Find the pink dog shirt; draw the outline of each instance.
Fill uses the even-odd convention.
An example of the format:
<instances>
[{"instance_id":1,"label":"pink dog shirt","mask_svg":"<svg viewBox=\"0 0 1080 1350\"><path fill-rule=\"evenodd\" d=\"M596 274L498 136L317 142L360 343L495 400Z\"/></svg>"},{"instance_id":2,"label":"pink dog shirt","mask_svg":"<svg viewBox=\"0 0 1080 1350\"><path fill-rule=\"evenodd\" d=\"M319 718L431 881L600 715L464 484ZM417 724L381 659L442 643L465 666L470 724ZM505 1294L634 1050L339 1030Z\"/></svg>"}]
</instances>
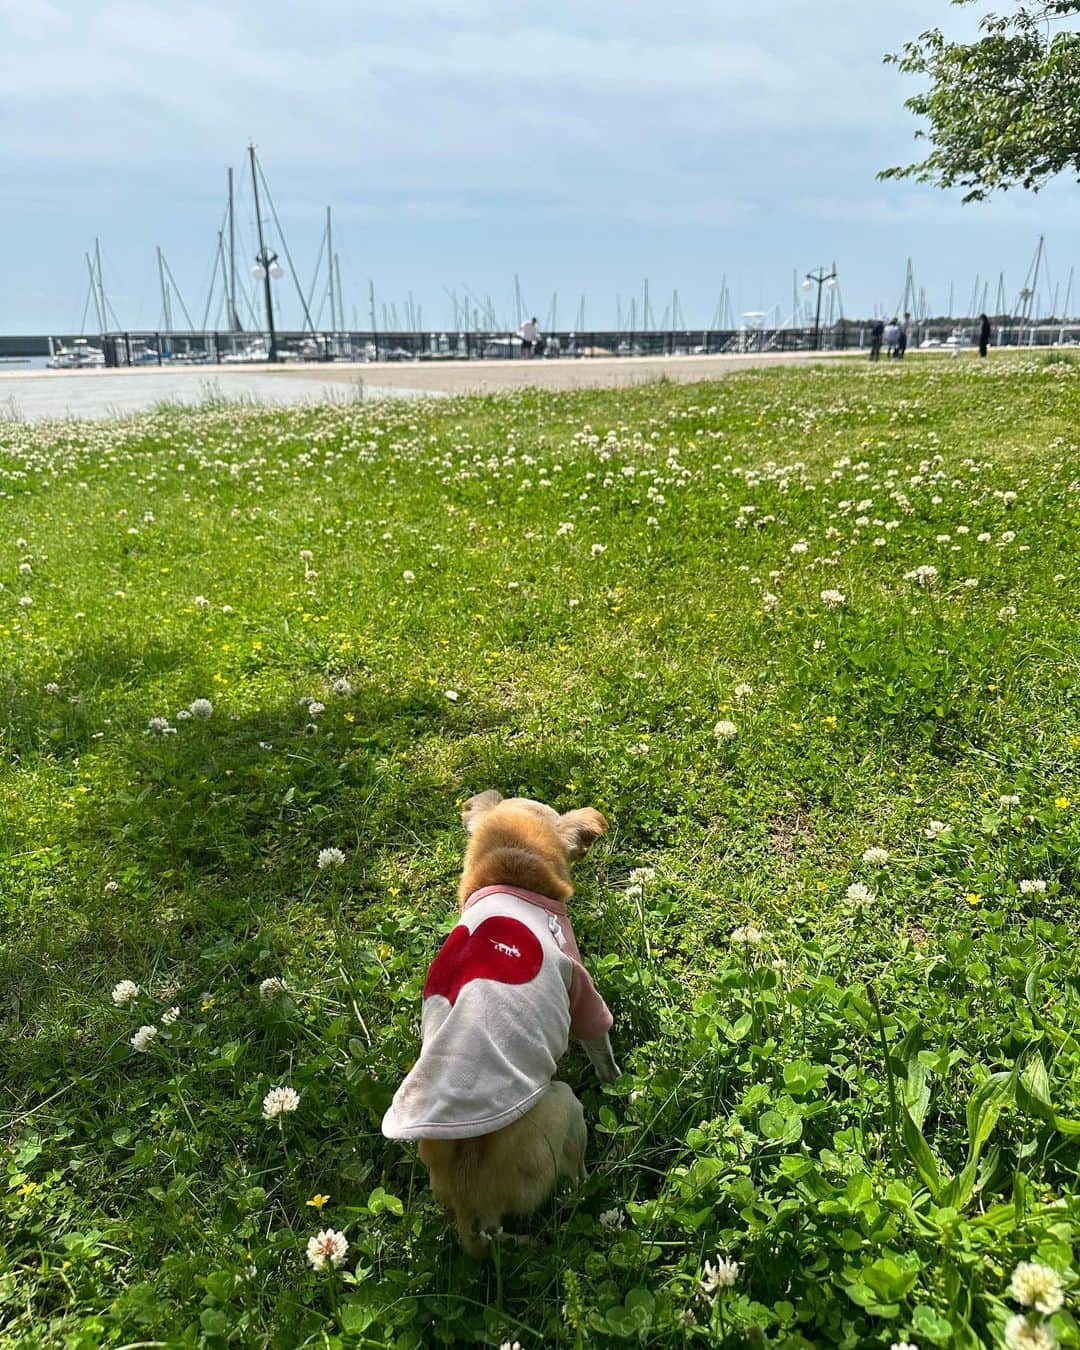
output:
<instances>
[{"instance_id":1,"label":"pink dog shirt","mask_svg":"<svg viewBox=\"0 0 1080 1350\"><path fill-rule=\"evenodd\" d=\"M398 1139L469 1138L493 1132L524 1114L547 1087L568 1044L568 1033L586 1041L605 1036L614 1021L584 966L563 903L518 887L487 886L467 898L460 922L452 929L428 971L423 992L421 1055L396 1093L381 1125L385 1136Z\"/></svg>"}]
</instances>

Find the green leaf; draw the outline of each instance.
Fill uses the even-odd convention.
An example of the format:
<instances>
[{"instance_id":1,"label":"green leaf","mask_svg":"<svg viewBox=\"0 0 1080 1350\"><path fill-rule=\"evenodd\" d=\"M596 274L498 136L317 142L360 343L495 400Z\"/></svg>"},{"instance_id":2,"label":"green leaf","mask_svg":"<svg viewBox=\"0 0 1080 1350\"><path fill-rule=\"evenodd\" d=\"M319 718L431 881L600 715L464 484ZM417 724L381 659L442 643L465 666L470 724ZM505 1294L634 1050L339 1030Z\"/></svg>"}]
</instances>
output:
<instances>
[{"instance_id":1,"label":"green leaf","mask_svg":"<svg viewBox=\"0 0 1080 1350\"><path fill-rule=\"evenodd\" d=\"M952 1324L943 1316L927 1305L920 1304L915 1307L912 1316L912 1325L913 1333L923 1340L939 1345L946 1345L953 1334Z\"/></svg>"},{"instance_id":2,"label":"green leaf","mask_svg":"<svg viewBox=\"0 0 1080 1350\"><path fill-rule=\"evenodd\" d=\"M936 1160L928 1146L921 1130L911 1117L906 1108L902 1108L902 1131L904 1143L908 1153L924 1183L935 1201L939 1199L942 1187L942 1181Z\"/></svg>"}]
</instances>

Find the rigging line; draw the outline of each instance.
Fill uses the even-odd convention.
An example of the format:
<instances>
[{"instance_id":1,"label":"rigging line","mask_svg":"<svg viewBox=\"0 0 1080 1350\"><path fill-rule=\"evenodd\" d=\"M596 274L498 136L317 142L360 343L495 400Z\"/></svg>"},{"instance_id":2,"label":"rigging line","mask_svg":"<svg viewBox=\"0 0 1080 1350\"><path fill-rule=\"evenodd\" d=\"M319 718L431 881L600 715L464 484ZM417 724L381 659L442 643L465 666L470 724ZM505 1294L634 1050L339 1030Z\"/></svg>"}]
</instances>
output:
<instances>
[{"instance_id":1,"label":"rigging line","mask_svg":"<svg viewBox=\"0 0 1080 1350\"><path fill-rule=\"evenodd\" d=\"M79 336L84 336L87 315L91 298L93 293L93 284L91 280L86 297L79 329Z\"/></svg>"},{"instance_id":2,"label":"rigging line","mask_svg":"<svg viewBox=\"0 0 1080 1350\"><path fill-rule=\"evenodd\" d=\"M257 156L255 158L259 176L264 188L281 245L286 257L308 326L314 336L315 329L312 323L310 314L299 280L276 210L266 177L260 161Z\"/></svg>"},{"instance_id":3,"label":"rigging line","mask_svg":"<svg viewBox=\"0 0 1080 1350\"><path fill-rule=\"evenodd\" d=\"M323 232L321 239L318 253L307 298L307 306L310 308L318 278L319 270L322 262L323 254L327 244L327 231L325 226ZM321 318L322 308L320 305L319 315Z\"/></svg>"},{"instance_id":4,"label":"rigging line","mask_svg":"<svg viewBox=\"0 0 1080 1350\"><path fill-rule=\"evenodd\" d=\"M162 254L162 260L166 273L176 295L189 326L189 330L193 333L196 331L195 327L185 304L181 293L169 266L164 254Z\"/></svg>"},{"instance_id":5,"label":"rigging line","mask_svg":"<svg viewBox=\"0 0 1080 1350\"><path fill-rule=\"evenodd\" d=\"M223 231L218 232L218 247L215 255L206 302L203 314L201 331L206 332L219 268L225 269ZM223 279L227 297L228 287L226 275Z\"/></svg>"},{"instance_id":6,"label":"rigging line","mask_svg":"<svg viewBox=\"0 0 1080 1350\"><path fill-rule=\"evenodd\" d=\"M224 259L224 236L228 221L228 201L223 210L222 224L218 232L218 243L212 255L212 264L210 270L210 279L206 304L203 315L203 332L206 328L213 300L213 291L219 267L223 269L222 273L223 283L227 293L228 287L227 265Z\"/></svg>"}]
</instances>

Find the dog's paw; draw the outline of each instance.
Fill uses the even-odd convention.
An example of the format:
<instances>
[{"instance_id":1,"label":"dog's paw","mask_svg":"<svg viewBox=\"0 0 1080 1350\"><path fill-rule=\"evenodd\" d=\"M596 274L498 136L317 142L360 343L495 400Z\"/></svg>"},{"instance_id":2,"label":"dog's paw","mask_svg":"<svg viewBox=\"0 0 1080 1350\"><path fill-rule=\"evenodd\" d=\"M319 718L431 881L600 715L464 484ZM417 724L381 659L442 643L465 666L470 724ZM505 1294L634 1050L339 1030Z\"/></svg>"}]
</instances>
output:
<instances>
[{"instance_id":1,"label":"dog's paw","mask_svg":"<svg viewBox=\"0 0 1080 1350\"><path fill-rule=\"evenodd\" d=\"M605 1083L614 1083L620 1075L621 1071L618 1065L612 1060L610 1064L597 1069L597 1074L600 1082Z\"/></svg>"}]
</instances>

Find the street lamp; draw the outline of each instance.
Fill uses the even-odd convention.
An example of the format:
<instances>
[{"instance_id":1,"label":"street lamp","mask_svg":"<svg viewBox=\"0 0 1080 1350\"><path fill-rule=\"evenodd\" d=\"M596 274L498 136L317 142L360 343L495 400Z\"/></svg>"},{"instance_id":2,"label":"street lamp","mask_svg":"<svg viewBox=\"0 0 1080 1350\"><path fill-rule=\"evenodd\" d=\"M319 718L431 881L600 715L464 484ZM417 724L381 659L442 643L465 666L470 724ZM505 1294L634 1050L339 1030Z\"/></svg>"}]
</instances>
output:
<instances>
[{"instance_id":1,"label":"street lamp","mask_svg":"<svg viewBox=\"0 0 1080 1350\"><path fill-rule=\"evenodd\" d=\"M259 206L258 183L256 168L254 146L249 144L249 151L259 245L259 250L255 258L255 265L252 269L252 278L263 281L267 324L269 335L268 360L273 363L278 361L276 335L274 325L271 287L270 282L271 278L278 280L284 275L284 270L278 261L277 253L269 251L264 241L261 212Z\"/></svg>"},{"instance_id":2,"label":"street lamp","mask_svg":"<svg viewBox=\"0 0 1080 1350\"><path fill-rule=\"evenodd\" d=\"M808 292L816 282L817 286L817 298L814 331L814 350L820 350L820 319L822 286L827 284L832 289L837 285L837 272L835 263L833 263L831 272L826 273L823 267L819 268L816 272L808 272L802 288Z\"/></svg>"}]
</instances>

